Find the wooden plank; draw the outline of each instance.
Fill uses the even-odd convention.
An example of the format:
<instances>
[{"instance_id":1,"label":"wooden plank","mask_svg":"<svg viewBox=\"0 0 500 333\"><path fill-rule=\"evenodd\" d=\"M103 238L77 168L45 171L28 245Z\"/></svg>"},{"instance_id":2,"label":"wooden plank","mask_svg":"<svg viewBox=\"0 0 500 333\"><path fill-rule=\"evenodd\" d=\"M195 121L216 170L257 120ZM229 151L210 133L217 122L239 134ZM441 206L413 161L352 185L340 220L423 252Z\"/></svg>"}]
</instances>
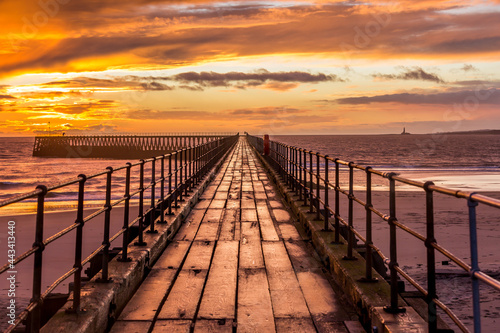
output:
<instances>
[{"instance_id":1,"label":"wooden plank","mask_svg":"<svg viewBox=\"0 0 500 333\"><path fill-rule=\"evenodd\" d=\"M261 192L256 191L254 192L254 196L256 200L267 200L267 196L265 192L264 191L263 187L262 186L263 191Z\"/></svg>"},{"instance_id":2,"label":"wooden plank","mask_svg":"<svg viewBox=\"0 0 500 333\"><path fill-rule=\"evenodd\" d=\"M232 333L233 327L233 320L197 320L195 324L194 331L196 333Z\"/></svg>"},{"instance_id":3,"label":"wooden plank","mask_svg":"<svg viewBox=\"0 0 500 333\"><path fill-rule=\"evenodd\" d=\"M110 331L110 333L120 333L124 332L137 333L141 333L148 332L152 322L146 321L125 321L117 320L113 325Z\"/></svg>"},{"instance_id":4,"label":"wooden plank","mask_svg":"<svg viewBox=\"0 0 500 333\"><path fill-rule=\"evenodd\" d=\"M299 241L303 239L293 224L289 223L281 223L277 225L279 229L283 240L290 240Z\"/></svg>"},{"instance_id":5,"label":"wooden plank","mask_svg":"<svg viewBox=\"0 0 500 333\"><path fill-rule=\"evenodd\" d=\"M165 250L162 254L158 259L154 265L153 270L158 269L179 268L186 255L189 248L192 242L186 241L175 241L167 245Z\"/></svg>"},{"instance_id":6,"label":"wooden plank","mask_svg":"<svg viewBox=\"0 0 500 333\"><path fill-rule=\"evenodd\" d=\"M286 207L282 204L281 200L273 200L269 201L270 206L273 210L274 213L274 210L279 209L284 210L285 208Z\"/></svg>"},{"instance_id":7,"label":"wooden plank","mask_svg":"<svg viewBox=\"0 0 500 333\"><path fill-rule=\"evenodd\" d=\"M257 241L260 242L261 238L260 233L259 226L257 222L241 222L241 240L242 244L245 244L249 242L253 242Z\"/></svg>"},{"instance_id":8,"label":"wooden plank","mask_svg":"<svg viewBox=\"0 0 500 333\"><path fill-rule=\"evenodd\" d=\"M273 209L272 211L275 218L278 223L288 223L293 222L293 220L289 212L284 209ZM273 203L274 203L278 202L275 200L271 200L273 201L270 201L272 208ZM281 205L281 203L278 204Z\"/></svg>"},{"instance_id":9,"label":"wooden plank","mask_svg":"<svg viewBox=\"0 0 500 333\"><path fill-rule=\"evenodd\" d=\"M321 271L306 271L304 272L297 272L299 283L307 303L310 312L317 327L318 327L325 323L342 321L346 320L350 320L350 317L344 309L342 305L339 301L327 279Z\"/></svg>"},{"instance_id":10,"label":"wooden plank","mask_svg":"<svg viewBox=\"0 0 500 333\"><path fill-rule=\"evenodd\" d=\"M241 208L244 209L254 209L256 208L255 201L252 197L251 199L244 197L242 197L241 200Z\"/></svg>"},{"instance_id":11,"label":"wooden plank","mask_svg":"<svg viewBox=\"0 0 500 333\"><path fill-rule=\"evenodd\" d=\"M211 201L210 199L206 199L200 198L199 200L193 208L193 210L202 210L206 209L210 205Z\"/></svg>"},{"instance_id":12,"label":"wooden plank","mask_svg":"<svg viewBox=\"0 0 500 333\"><path fill-rule=\"evenodd\" d=\"M220 190L220 186L217 192L216 192L214 196L214 200L211 202L216 201L224 201L226 200L228 196L228 193L229 192ZM222 208L220 207L212 207L215 208Z\"/></svg>"},{"instance_id":13,"label":"wooden plank","mask_svg":"<svg viewBox=\"0 0 500 333\"><path fill-rule=\"evenodd\" d=\"M254 222L258 221L256 209L241 209L241 221L244 222Z\"/></svg>"},{"instance_id":14,"label":"wooden plank","mask_svg":"<svg viewBox=\"0 0 500 333\"><path fill-rule=\"evenodd\" d=\"M239 269L238 276L238 296L237 315L238 320L237 332L275 332L275 326L271 301L266 273L264 269Z\"/></svg>"},{"instance_id":15,"label":"wooden plank","mask_svg":"<svg viewBox=\"0 0 500 333\"><path fill-rule=\"evenodd\" d=\"M211 208L207 209L203 218L202 222L207 222L216 223L220 222L224 209L222 207L220 208ZM212 201L215 202L216 200Z\"/></svg>"},{"instance_id":16,"label":"wooden plank","mask_svg":"<svg viewBox=\"0 0 500 333\"><path fill-rule=\"evenodd\" d=\"M173 240L176 241L192 241L197 233L198 228L205 213L205 210L192 210L191 212L181 226L179 230L175 236Z\"/></svg>"},{"instance_id":17,"label":"wooden plank","mask_svg":"<svg viewBox=\"0 0 500 333\"><path fill-rule=\"evenodd\" d=\"M272 219L266 204L261 204L263 205L258 205L257 210L258 217L263 240L268 241L278 241L279 237L277 233Z\"/></svg>"},{"instance_id":18,"label":"wooden plank","mask_svg":"<svg viewBox=\"0 0 500 333\"><path fill-rule=\"evenodd\" d=\"M318 256L317 255L314 249L305 241L285 241L284 243L292 263L295 271L298 272L314 270L320 270L323 266L319 259L313 256Z\"/></svg>"},{"instance_id":19,"label":"wooden plank","mask_svg":"<svg viewBox=\"0 0 500 333\"><path fill-rule=\"evenodd\" d=\"M315 333L317 332L311 319L312 318L276 318L276 329L277 333Z\"/></svg>"},{"instance_id":20,"label":"wooden plank","mask_svg":"<svg viewBox=\"0 0 500 333\"><path fill-rule=\"evenodd\" d=\"M219 229L219 223L203 222L202 222L199 228L195 238L195 241L213 241L217 240Z\"/></svg>"},{"instance_id":21,"label":"wooden plank","mask_svg":"<svg viewBox=\"0 0 500 333\"><path fill-rule=\"evenodd\" d=\"M311 317L296 276L283 243L281 242L263 242L262 247L269 284L273 306L274 316L277 318L304 318Z\"/></svg>"},{"instance_id":22,"label":"wooden plank","mask_svg":"<svg viewBox=\"0 0 500 333\"><path fill-rule=\"evenodd\" d=\"M218 241L215 250L214 255L210 269L208 279L204 291L198 316L198 318L207 319L234 319L237 281L238 259L239 241Z\"/></svg>"},{"instance_id":23,"label":"wooden plank","mask_svg":"<svg viewBox=\"0 0 500 333\"><path fill-rule=\"evenodd\" d=\"M177 273L177 269L158 269L151 272L125 307L119 318L121 320L145 320L153 321L157 311L164 297L172 285Z\"/></svg>"},{"instance_id":24,"label":"wooden plank","mask_svg":"<svg viewBox=\"0 0 500 333\"><path fill-rule=\"evenodd\" d=\"M219 240L235 240L235 228L236 224L239 224L239 209L226 209L223 215L221 225L221 229L219 237Z\"/></svg>"},{"instance_id":25,"label":"wooden plank","mask_svg":"<svg viewBox=\"0 0 500 333\"><path fill-rule=\"evenodd\" d=\"M153 329L151 333L189 333L191 326L192 322L189 320L157 320ZM121 332L127 332L126 330ZM142 331L145 332L147 331Z\"/></svg>"},{"instance_id":26,"label":"wooden plank","mask_svg":"<svg viewBox=\"0 0 500 333\"><path fill-rule=\"evenodd\" d=\"M202 270L208 270L210 266L210 262L211 260L214 247L214 242L198 241L194 241L189 251L186 259L183 265L182 269L185 270L193 269Z\"/></svg>"},{"instance_id":27,"label":"wooden plank","mask_svg":"<svg viewBox=\"0 0 500 333\"><path fill-rule=\"evenodd\" d=\"M240 200L238 199L228 199L226 205L226 209L240 209Z\"/></svg>"},{"instance_id":28,"label":"wooden plank","mask_svg":"<svg viewBox=\"0 0 500 333\"><path fill-rule=\"evenodd\" d=\"M260 242L250 242L244 243L242 242L240 246L240 255L239 264L240 268L249 269L264 268L264 261L262 253L262 250Z\"/></svg>"},{"instance_id":29,"label":"wooden plank","mask_svg":"<svg viewBox=\"0 0 500 333\"><path fill-rule=\"evenodd\" d=\"M209 208L214 209L221 209L225 207L227 197L227 193L217 193L215 197L216 197L216 199L212 200L209 206ZM217 198L219 195L220 194L224 194L225 198L223 199L217 199Z\"/></svg>"},{"instance_id":30,"label":"wooden plank","mask_svg":"<svg viewBox=\"0 0 500 333\"><path fill-rule=\"evenodd\" d=\"M207 274L207 270L181 270L163 306L162 307L158 317L160 319L194 319L195 314L203 288Z\"/></svg>"}]
</instances>

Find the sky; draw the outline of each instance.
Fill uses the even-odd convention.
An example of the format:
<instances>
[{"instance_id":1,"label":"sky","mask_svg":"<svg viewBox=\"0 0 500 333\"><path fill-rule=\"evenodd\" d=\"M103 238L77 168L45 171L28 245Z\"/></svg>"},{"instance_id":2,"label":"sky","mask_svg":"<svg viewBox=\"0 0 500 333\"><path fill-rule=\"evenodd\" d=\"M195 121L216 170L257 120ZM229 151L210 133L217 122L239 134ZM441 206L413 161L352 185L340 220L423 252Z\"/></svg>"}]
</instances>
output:
<instances>
[{"instance_id":1,"label":"sky","mask_svg":"<svg viewBox=\"0 0 500 333\"><path fill-rule=\"evenodd\" d=\"M188 1L124 0L7 0L0 3L0 136L30 136L42 134L151 133L192 132L248 132L252 134L369 134L400 133L404 126L411 134L500 128L500 0L367 1L219 1L197 0Z\"/></svg>"}]
</instances>

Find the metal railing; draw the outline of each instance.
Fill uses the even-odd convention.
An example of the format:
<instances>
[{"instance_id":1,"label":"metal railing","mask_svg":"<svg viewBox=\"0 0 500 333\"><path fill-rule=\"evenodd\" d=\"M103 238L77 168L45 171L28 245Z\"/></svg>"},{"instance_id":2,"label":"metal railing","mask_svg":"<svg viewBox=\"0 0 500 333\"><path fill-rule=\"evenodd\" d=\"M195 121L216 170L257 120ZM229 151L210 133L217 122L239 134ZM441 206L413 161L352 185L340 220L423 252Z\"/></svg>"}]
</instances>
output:
<instances>
[{"instance_id":1,"label":"metal railing","mask_svg":"<svg viewBox=\"0 0 500 333\"><path fill-rule=\"evenodd\" d=\"M480 194L454 190L436 185L432 182L420 182L400 177L393 173L382 172L367 166L332 158L326 155L273 141L269 141L269 161L279 174L284 182L294 191L309 209L309 213L315 214L315 219L324 221L324 231L332 231L329 216L333 216L333 227L336 243L340 242L340 228L343 224L348 230L346 259L353 259L353 251L356 236L365 244L366 254L366 263L364 281L373 281L372 270L372 251L378 253L390 270L391 299L389 305L384 308L389 313L405 312L405 309L398 306L398 274L423 294L428 305L428 326L430 332L437 332L437 307L441 308L463 332L469 332L467 328L457 316L437 297L436 283L435 250L449 259L470 275L472 281L474 332L481 332L479 280L500 291L500 282L480 270L478 264L478 249L476 219L476 207L481 204L500 209L500 200L488 197ZM467 200L469 219L469 231L471 259L470 265L437 243L434 234L434 192ZM396 242L396 231L399 228L423 242L427 250L427 290L419 284L399 266L397 261L398 249ZM426 232L425 236L398 221L396 214L396 182L426 191ZM389 214L384 214L372 205L372 176L382 177L389 181ZM372 242L372 213L389 223L390 243L389 258ZM353 211L355 203L361 205L366 210L366 237L353 227ZM354 194L354 170L364 171L366 176L365 202ZM246 134L247 138L259 153L264 153L264 139ZM340 167L348 168L349 176L348 189L341 188L339 179ZM347 222L340 214L340 195L345 195L348 200ZM335 207L329 207L329 189L335 189ZM329 179L329 172L334 170L335 176L334 184ZM324 163L324 169L321 175L320 163Z\"/></svg>"},{"instance_id":2,"label":"metal railing","mask_svg":"<svg viewBox=\"0 0 500 333\"><path fill-rule=\"evenodd\" d=\"M144 247L143 233L150 222L147 232L155 233L155 212L159 212L159 218L156 223L165 223L165 214L173 214L171 209L179 207L178 202L183 200L190 190L199 183L202 178L238 140L238 135L207 142L193 147L189 147L164 155L142 160L116 168L109 167L104 171L88 176L82 174L71 180L51 186L39 185L31 192L0 201L0 208L32 198L37 198L36 228L34 244L31 248L0 268L0 275L24 260L33 255L34 259L32 297L30 303L5 332L11 332L24 321L29 325L31 332L39 332L41 324L41 309L44 300L60 283L74 275L73 302L70 311L77 313L80 309L81 294L82 268L102 251L102 264L101 277L98 281L105 282L109 280L108 264L110 257L109 249L111 243L122 236L122 249L120 261L125 262L129 261L127 250L130 227L138 224L139 234L135 245ZM48 193L68 186L78 185L78 202L75 222L44 240L44 203ZM61 276L42 292L42 261L44 249L58 239L76 229L74 266ZM103 207L87 216L84 216L85 201L84 201L86 181L101 177L106 177L105 203ZM101 214L104 214L103 244L97 248L87 257L82 259L83 232L85 225ZM111 210L118 205L124 205L123 226L115 235L110 235ZM120 172L125 172L125 190L118 200L111 201L113 176ZM132 198L138 198L138 216L130 222L130 202ZM149 163L151 167L151 182L144 185L145 167ZM132 186L131 172L138 169L139 177L137 187ZM144 193L150 189L150 207L144 211L145 202ZM156 186L160 186L160 199L155 200ZM156 178L159 163L160 178Z\"/></svg>"}]
</instances>

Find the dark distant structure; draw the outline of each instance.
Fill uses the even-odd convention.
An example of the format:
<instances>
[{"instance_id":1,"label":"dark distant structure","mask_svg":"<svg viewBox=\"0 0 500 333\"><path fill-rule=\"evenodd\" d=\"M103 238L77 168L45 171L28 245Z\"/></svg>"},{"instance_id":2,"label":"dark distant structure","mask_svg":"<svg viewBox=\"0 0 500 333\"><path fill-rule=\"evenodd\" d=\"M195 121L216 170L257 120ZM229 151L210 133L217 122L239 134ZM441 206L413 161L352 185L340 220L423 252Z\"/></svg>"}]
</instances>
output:
<instances>
[{"instance_id":1,"label":"dark distant structure","mask_svg":"<svg viewBox=\"0 0 500 333\"><path fill-rule=\"evenodd\" d=\"M192 147L211 141L221 139L234 134L235 133L191 133L189 134L162 134L116 135L90 135L68 136L64 135L58 136L39 136L35 137L33 152L33 156L38 157L73 158L95 158L118 159L135 159L148 158L165 154L176 151L181 148Z\"/></svg>"},{"instance_id":2,"label":"dark distant structure","mask_svg":"<svg viewBox=\"0 0 500 333\"><path fill-rule=\"evenodd\" d=\"M412 133L406 132L406 130L404 126L403 133L402 131L401 135L409 135Z\"/></svg>"}]
</instances>

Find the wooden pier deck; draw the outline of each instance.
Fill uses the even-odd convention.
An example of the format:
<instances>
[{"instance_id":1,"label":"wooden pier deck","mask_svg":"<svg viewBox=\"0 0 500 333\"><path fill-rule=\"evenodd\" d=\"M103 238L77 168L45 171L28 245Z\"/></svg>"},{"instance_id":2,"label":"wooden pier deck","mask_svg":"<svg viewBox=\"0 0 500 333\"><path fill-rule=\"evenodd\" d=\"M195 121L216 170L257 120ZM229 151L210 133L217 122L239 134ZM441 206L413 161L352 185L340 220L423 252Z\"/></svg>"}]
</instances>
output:
<instances>
[{"instance_id":1,"label":"wooden pier deck","mask_svg":"<svg viewBox=\"0 0 500 333\"><path fill-rule=\"evenodd\" d=\"M282 200L245 138L242 137L223 165L215 179L202 195L200 200L112 327L111 332L329 332L364 332L353 309L343 301L343 297L337 293L316 254L283 204Z\"/></svg>"}]
</instances>

